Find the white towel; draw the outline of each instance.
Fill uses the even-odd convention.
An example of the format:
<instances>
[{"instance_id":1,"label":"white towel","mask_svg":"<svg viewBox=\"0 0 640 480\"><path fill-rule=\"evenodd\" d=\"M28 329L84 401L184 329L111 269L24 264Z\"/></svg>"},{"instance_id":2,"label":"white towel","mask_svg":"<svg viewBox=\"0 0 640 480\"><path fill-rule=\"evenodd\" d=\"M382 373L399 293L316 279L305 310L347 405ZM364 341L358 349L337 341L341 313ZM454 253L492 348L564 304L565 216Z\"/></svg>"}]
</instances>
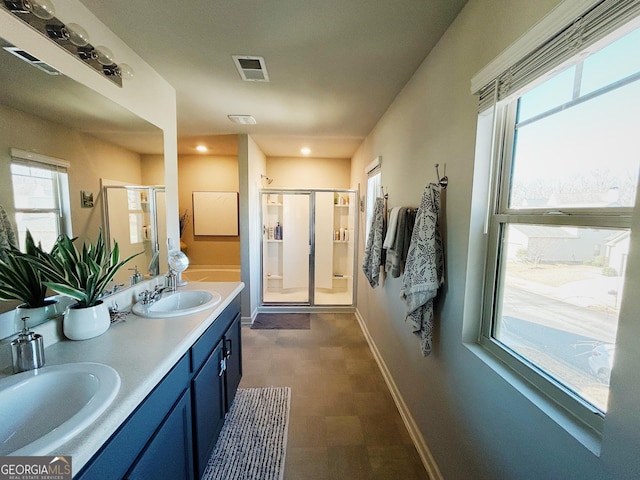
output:
<instances>
[{"instance_id":1,"label":"white towel","mask_svg":"<svg viewBox=\"0 0 640 480\"><path fill-rule=\"evenodd\" d=\"M383 244L383 248L388 250L393 247L396 235L397 230L397 226L398 216L401 207L394 207L391 211L386 234L385 239Z\"/></svg>"},{"instance_id":2,"label":"white towel","mask_svg":"<svg viewBox=\"0 0 640 480\"><path fill-rule=\"evenodd\" d=\"M429 184L424 191L420 206L418 210L407 257L403 279L401 294L407 305L407 320L411 326L413 332L421 337L421 349L424 356L430 355L432 348L433 314L433 301L439 287L444 282L444 263L443 248L438 225L438 218L440 207L440 190L437 184Z\"/></svg>"}]
</instances>

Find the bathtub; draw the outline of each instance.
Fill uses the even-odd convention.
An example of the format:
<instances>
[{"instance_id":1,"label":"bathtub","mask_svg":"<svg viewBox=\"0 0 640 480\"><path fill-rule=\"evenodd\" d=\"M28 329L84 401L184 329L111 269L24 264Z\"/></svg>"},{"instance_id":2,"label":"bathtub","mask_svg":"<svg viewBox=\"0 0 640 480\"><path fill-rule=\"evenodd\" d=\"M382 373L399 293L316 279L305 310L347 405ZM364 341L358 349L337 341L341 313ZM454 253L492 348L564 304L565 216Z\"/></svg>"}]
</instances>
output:
<instances>
[{"instance_id":1,"label":"bathtub","mask_svg":"<svg viewBox=\"0 0 640 480\"><path fill-rule=\"evenodd\" d=\"M232 266L226 267L204 267L192 266L182 273L182 279L188 281L192 281L196 282L200 281L205 282L219 282L240 281L241 277L240 268Z\"/></svg>"}]
</instances>

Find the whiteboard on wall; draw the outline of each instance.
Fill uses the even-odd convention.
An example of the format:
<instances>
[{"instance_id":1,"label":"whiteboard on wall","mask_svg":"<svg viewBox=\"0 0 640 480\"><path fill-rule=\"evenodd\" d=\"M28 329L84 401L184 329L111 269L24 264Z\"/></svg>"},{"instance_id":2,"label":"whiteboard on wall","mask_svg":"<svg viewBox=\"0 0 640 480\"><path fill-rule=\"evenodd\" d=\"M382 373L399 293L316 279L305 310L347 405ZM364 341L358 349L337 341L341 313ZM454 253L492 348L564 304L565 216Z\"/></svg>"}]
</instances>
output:
<instances>
[{"instance_id":1,"label":"whiteboard on wall","mask_svg":"<svg viewBox=\"0 0 640 480\"><path fill-rule=\"evenodd\" d=\"M194 235L221 236L239 236L238 215L238 192L206 191L192 191L193 211L193 221Z\"/></svg>"}]
</instances>

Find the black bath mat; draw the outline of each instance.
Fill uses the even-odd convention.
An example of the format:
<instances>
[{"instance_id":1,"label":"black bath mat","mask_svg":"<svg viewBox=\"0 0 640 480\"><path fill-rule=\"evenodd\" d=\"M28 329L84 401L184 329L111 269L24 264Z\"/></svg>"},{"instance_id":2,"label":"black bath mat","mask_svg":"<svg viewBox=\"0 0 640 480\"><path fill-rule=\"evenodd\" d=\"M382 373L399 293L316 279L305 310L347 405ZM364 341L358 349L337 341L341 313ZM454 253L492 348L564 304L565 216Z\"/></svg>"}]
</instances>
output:
<instances>
[{"instance_id":1,"label":"black bath mat","mask_svg":"<svg viewBox=\"0 0 640 480\"><path fill-rule=\"evenodd\" d=\"M259 313L251 326L251 329L310 329L310 313Z\"/></svg>"}]
</instances>

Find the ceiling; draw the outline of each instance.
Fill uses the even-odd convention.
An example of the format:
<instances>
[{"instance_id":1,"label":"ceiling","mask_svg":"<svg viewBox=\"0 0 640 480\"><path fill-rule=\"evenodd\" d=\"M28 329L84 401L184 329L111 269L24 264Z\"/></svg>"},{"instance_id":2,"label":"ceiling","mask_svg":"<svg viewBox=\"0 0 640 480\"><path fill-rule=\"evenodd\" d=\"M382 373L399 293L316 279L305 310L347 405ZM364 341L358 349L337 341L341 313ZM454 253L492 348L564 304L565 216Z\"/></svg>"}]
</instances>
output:
<instances>
[{"instance_id":1,"label":"ceiling","mask_svg":"<svg viewBox=\"0 0 640 480\"><path fill-rule=\"evenodd\" d=\"M218 135L249 133L267 156L300 156L300 147L309 146L312 157L349 158L374 126L461 9L466 0L238 0L191 0L184 2L165 0L80 0L84 5L175 87L177 94L179 153L195 153L196 144L216 141ZM255 55L264 57L270 82L243 82L236 68L231 55ZM257 125L236 125L226 117L231 114L249 114L257 120Z\"/></svg>"},{"instance_id":2,"label":"ceiling","mask_svg":"<svg viewBox=\"0 0 640 480\"><path fill-rule=\"evenodd\" d=\"M165 0L80 0L84 5L177 89L179 151L193 150L197 141L216 135L249 133L267 156L300 156L301 146L309 146L314 157L350 158L462 8L466 0L191 0L184 2ZM235 66L231 55L256 55L264 57L270 82L243 82ZM233 123L226 117L231 114L246 114L255 116L258 124L242 126Z\"/></svg>"}]
</instances>

